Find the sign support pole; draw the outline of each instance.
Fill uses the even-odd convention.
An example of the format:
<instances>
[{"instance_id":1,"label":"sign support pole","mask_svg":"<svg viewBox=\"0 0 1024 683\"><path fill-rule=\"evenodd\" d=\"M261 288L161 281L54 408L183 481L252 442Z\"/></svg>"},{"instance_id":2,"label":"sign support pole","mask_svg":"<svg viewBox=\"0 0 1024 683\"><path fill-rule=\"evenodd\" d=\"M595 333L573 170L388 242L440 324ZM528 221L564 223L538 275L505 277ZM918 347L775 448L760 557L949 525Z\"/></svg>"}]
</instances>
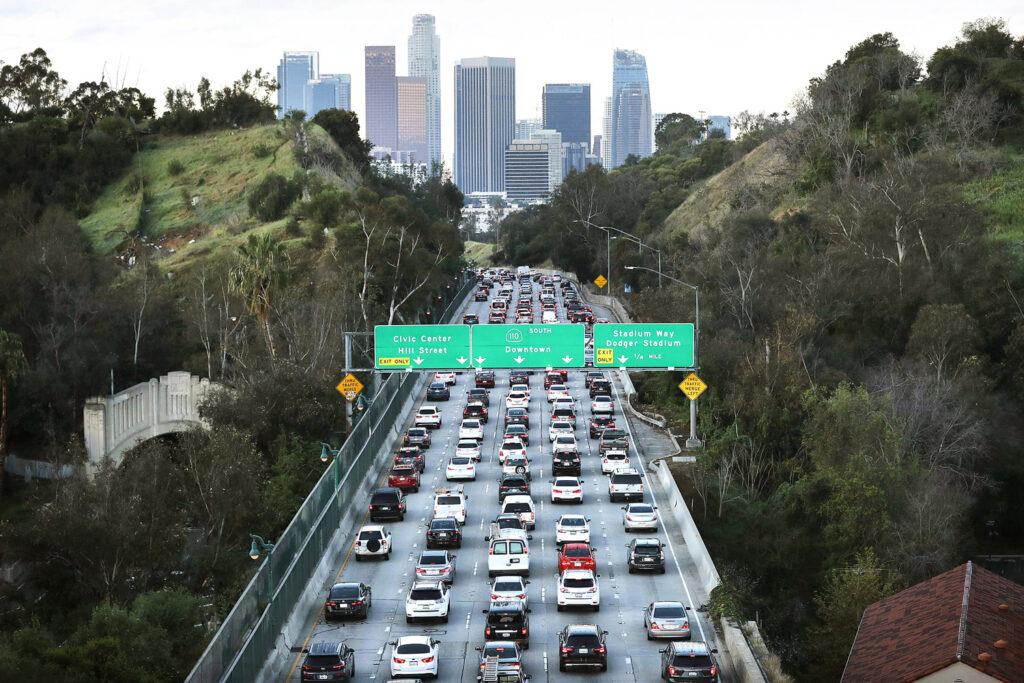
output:
<instances>
[{"instance_id":1,"label":"sign support pole","mask_svg":"<svg viewBox=\"0 0 1024 683\"><path fill-rule=\"evenodd\" d=\"M699 448L703 445L701 441L697 436L697 404L696 406L697 399L690 399L690 435L685 444L687 449L694 449Z\"/></svg>"},{"instance_id":2,"label":"sign support pole","mask_svg":"<svg viewBox=\"0 0 1024 683\"><path fill-rule=\"evenodd\" d=\"M352 362L353 340L351 334L345 333L344 339L345 339L345 367L346 377L351 371ZM348 400L345 407L346 425L346 434L351 435L353 424L352 414L353 414L352 400Z\"/></svg>"}]
</instances>

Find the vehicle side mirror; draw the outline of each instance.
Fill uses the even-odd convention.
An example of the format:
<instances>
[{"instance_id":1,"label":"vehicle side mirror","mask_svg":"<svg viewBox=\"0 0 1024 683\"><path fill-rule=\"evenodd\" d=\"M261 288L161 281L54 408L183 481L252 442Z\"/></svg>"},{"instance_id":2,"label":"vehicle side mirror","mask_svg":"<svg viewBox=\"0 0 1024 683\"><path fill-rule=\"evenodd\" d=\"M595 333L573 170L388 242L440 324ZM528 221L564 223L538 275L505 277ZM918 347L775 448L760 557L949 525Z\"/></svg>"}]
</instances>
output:
<instances>
[{"instance_id":1,"label":"vehicle side mirror","mask_svg":"<svg viewBox=\"0 0 1024 683\"><path fill-rule=\"evenodd\" d=\"M527 535L527 539L530 540L534 539L533 538L532 535Z\"/></svg>"},{"instance_id":2,"label":"vehicle side mirror","mask_svg":"<svg viewBox=\"0 0 1024 683\"><path fill-rule=\"evenodd\" d=\"M653 508L654 509L658 509L658 506L654 505L656 506L652 506Z\"/></svg>"},{"instance_id":3,"label":"vehicle side mirror","mask_svg":"<svg viewBox=\"0 0 1024 683\"><path fill-rule=\"evenodd\" d=\"M485 541L490 541L490 536L485 536Z\"/></svg>"},{"instance_id":4,"label":"vehicle side mirror","mask_svg":"<svg viewBox=\"0 0 1024 683\"><path fill-rule=\"evenodd\" d=\"M482 613L487 614L489 611L489 609L485 608L486 609L482 609Z\"/></svg>"},{"instance_id":5,"label":"vehicle side mirror","mask_svg":"<svg viewBox=\"0 0 1024 683\"><path fill-rule=\"evenodd\" d=\"M688 606L687 606L683 609L687 610L691 610L692 612L692 607Z\"/></svg>"},{"instance_id":6,"label":"vehicle side mirror","mask_svg":"<svg viewBox=\"0 0 1024 683\"><path fill-rule=\"evenodd\" d=\"M524 581L524 585L529 585L531 582L529 580L525 580L527 581Z\"/></svg>"},{"instance_id":7,"label":"vehicle side mirror","mask_svg":"<svg viewBox=\"0 0 1024 683\"><path fill-rule=\"evenodd\" d=\"M657 651L660 653L667 653L668 649L669 648L664 648ZM479 649L481 648L476 648Z\"/></svg>"},{"instance_id":8,"label":"vehicle side mirror","mask_svg":"<svg viewBox=\"0 0 1024 683\"><path fill-rule=\"evenodd\" d=\"M602 631L602 635L608 635L608 631L607 630L603 630L605 631Z\"/></svg>"},{"instance_id":9,"label":"vehicle side mirror","mask_svg":"<svg viewBox=\"0 0 1024 683\"><path fill-rule=\"evenodd\" d=\"M527 608L526 611L528 613L532 613L532 608Z\"/></svg>"},{"instance_id":10,"label":"vehicle side mirror","mask_svg":"<svg viewBox=\"0 0 1024 683\"><path fill-rule=\"evenodd\" d=\"M718 653L718 649L717 648L713 648L712 650L711 648L711 653L716 654Z\"/></svg>"},{"instance_id":11,"label":"vehicle side mirror","mask_svg":"<svg viewBox=\"0 0 1024 683\"><path fill-rule=\"evenodd\" d=\"M301 649L301 653L303 654L307 654L309 652L309 648L307 647L305 647Z\"/></svg>"}]
</instances>

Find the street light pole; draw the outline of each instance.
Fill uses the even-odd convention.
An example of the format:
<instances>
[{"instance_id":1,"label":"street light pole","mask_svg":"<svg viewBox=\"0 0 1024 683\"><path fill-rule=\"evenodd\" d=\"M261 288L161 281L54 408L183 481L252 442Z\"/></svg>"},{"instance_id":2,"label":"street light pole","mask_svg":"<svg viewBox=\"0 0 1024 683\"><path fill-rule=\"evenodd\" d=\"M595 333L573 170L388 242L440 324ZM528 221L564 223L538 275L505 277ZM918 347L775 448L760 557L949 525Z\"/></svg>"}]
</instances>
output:
<instances>
[{"instance_id":1,"label":"street light pole","mask_svg":"<svg viewBox=\"0 0 1024 683\"><path fill-rule=\"evenodd\" d=\"M266 541L258 535L250 534L251 541L250 556L252 560L258 560L260 556L259 546L267 553L268 575L269 598L268 603L272 602L274 594L273 569L272 560L272 553L276 545Z\"/></svg>"},{"instance_id":2,"label":"street light pole","mask_svg":"<svg viewBox=\"0 0 1024 683\"><path fill-rule=\"evenodd\" d=\"M327 462L328 458L332 455L334 456L333 477L334 481L334 490L337 491L339 482L339 456L341 448L336 449L332 448L328 443L321 442L322 449L320 457L322 462Z\"/></svg>"}]
</instances>

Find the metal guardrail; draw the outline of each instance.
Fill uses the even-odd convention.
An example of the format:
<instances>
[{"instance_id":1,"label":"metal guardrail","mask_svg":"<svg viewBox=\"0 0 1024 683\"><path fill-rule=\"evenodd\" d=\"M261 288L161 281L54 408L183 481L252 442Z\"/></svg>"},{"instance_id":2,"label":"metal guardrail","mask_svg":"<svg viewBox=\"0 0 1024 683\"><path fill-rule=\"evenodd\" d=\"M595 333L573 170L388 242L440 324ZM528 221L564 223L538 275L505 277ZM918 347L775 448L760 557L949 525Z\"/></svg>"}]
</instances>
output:
<instances>
[{"instance_id":1,"label":"metal guardrail","mask_svg":"<svg viewBox=\"0 0 1024 683\"><path fill-rule=\"evenodd\" d=\"M415 382L417 373L389 374L382 382L367 411L355 426L338 453L339 467L344 476L334 490L334 467L328 466L276 543L273 552L262 563L186 679L186 683L245 682L256 680L289 614L314 572L366 474L374 465L375 456L386 444L390 431L379 428L396 420L404 404L403 399ZM466 298L475 287L475 278L470 274L460 276L458 288L437 319L449 323L459 313ZM271 601L269 575L272 569L274 594Z\"/></svg>"}]
</instances>

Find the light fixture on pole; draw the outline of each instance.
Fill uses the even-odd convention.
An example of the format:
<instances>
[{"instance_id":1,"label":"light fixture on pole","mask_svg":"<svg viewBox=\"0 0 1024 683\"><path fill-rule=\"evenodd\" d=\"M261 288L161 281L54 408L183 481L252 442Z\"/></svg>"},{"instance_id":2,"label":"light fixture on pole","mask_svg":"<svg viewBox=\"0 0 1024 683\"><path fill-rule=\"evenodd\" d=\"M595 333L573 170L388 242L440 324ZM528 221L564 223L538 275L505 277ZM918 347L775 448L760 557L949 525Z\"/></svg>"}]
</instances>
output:
<instances>
[{"instance_id":1,"label":"light fixture on pole","mask_svg":"<svg viewBox=\"0 0 1024 683\"><path fill-rule=\"evenodd\" d=\"M335 449L325 442L321 442L322 449L320 457L321 461L326 463L331 456L334 456L334 490L336 491L338 487L339 473L338 471L339 467L339 455L341 448Z\"/></svg>"},{"instance_id":2,"label":"light fixture on pole","mask_svg":"<svg viewBox=\"0 0 1024 683\"><path fill-rule=\"evenodd\" d=\"M268 580L269 598L268 602L272 602L274 593L272 554L276 544L265 541L259 535L249 534L252 541L249 555L253 560L257 560L261 557L260 547L267 553Z\"/></svg>"}]
</instances>

